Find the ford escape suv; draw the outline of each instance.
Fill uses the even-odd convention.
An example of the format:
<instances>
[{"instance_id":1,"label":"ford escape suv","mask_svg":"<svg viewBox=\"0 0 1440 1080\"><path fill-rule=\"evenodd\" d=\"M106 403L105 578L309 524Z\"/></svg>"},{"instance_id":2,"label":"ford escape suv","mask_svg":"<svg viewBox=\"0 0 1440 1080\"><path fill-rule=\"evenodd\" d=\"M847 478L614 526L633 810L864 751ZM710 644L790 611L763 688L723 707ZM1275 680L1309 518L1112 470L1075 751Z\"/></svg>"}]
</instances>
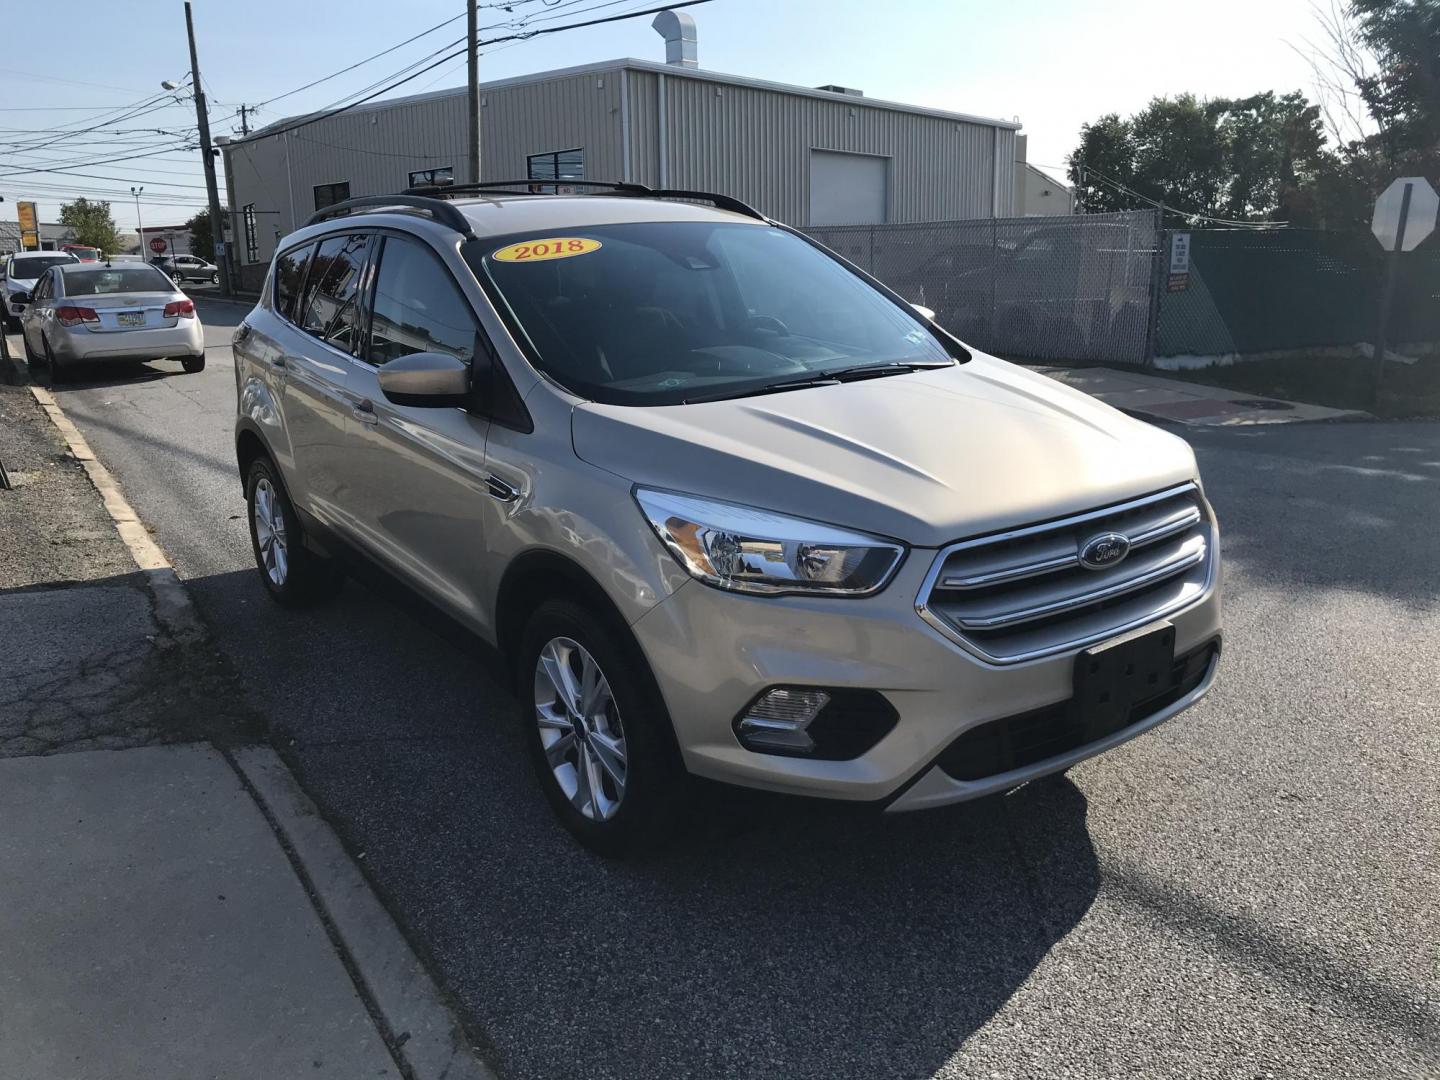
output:
<instances>
[{"instance_id":1,"label":"ford escape suv","mask_svg":"<svg viewBox=\"0 0 1440 1080\"><path fill-rule=\"evenodd\" d=\"M983 796L1068 767L1146 731L1200 699L1214 679L1220 653L1219 534L1186 443L1054 381L967 348L894 293L821 246L725 196L590 183L582 196L523 193L486 185L352 199L323 210L280 245L260 301L235 333L238 456L260 580L278 602L299 605L331 595L352 558L378 565L496 647L512 668L530 753L543 791L567 827L592 849L618 854L652 840L672 818L691 775L762 789L912 810Z\"/></svg>"}]
</instances>

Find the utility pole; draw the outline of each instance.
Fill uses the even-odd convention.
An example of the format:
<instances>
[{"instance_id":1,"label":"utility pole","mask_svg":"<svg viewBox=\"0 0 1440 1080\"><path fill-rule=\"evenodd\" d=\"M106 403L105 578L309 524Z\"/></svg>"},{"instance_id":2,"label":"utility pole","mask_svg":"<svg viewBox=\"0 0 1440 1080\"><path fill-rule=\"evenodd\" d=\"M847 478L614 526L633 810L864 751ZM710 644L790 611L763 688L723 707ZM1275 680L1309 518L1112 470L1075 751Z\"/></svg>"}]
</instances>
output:
<instances>
[{"instance_id":1,"label":"utility pole","mask_svg":"<svg viewBox=\"0 0 1440 1080\"><path fill-rule=\"evenodd\" d=\"M143 186L138 187L132 186L130 190L135 199L137 215L137 234L139 243L141 259L145 259L145 242L143 232L143 220L141 216L140 195L143 191Z\"/></svg>"},{"instance_id":2,"label":"utility pole","mask_svg":"<svg viewBox=\"0 0 1440 1080\"><path fill-rule=\"evenodd\" d=\"M477 0L467 0L467 80L469 127L468 137L470 183L481 183L480 117L478 82L478 23Z\"/></svg>"},{"instance_id":3,"label":"utility pole","mask_svg":"<svg viewBox=\"0 0 1440 1080\"><path fill-rule=\"evenodd\" d=\"M208 199L210 224L214 241L220 288L223 295L232 295L229 277L228 252L224 251L224 223L221 214L207 112L198 63L190 1L184 4L190 57L192 81Z\"/></svg>"},{"instance_id":4,"label":"utility pole","mask_svg":"<svg viewBox=\"0 0 1440 1080\"><path fill-rule=\"evenodd\" d=\"M253 111L247 106L241 103L238 107L241 131L242 136L248 136L249 130L247 119L247 112Z\"/></svg>"}]
</instances>

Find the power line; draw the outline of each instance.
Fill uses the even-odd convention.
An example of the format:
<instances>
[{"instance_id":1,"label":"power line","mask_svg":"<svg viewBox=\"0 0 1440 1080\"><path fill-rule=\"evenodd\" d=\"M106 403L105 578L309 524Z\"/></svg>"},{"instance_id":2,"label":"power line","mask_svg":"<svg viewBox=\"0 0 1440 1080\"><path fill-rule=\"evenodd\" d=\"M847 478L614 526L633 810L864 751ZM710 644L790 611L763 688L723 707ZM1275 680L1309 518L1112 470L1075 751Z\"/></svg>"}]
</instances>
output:
<instances>
[{"instance_id":1,"label":"power line","mask_svg":"<svg viewBox=\"0 0 1440 1080\"><path fill-rule=\"evenodd\" d=\"M416 71L348 104L315 113L280 127L263 129L255 135L273 136L307 126L338 115L376 98L463 54L470 47L467 43L459 52L451 53ZM685 0L685 2L649 8L556 27L547 27L495 38L475 43L478 47L511 41L526 40L538 36L623 20L668 10L676 10L711 2L711 0Z\"/></svg>"}]
</instances>

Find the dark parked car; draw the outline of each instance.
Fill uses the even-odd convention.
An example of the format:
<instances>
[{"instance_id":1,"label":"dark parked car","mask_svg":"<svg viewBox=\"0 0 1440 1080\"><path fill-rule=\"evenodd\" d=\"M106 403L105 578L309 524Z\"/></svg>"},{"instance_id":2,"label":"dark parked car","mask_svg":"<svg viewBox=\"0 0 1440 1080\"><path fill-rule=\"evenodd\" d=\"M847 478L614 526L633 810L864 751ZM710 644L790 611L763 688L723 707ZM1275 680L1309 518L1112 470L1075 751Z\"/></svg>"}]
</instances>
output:
<instances>
[{"instance_id":1,"label":"dark parked car","mask_svg":"<svg viewBox=\"0 0 1440 1080\"><path fill-rule=\"evenodd\" d=\"M195 256L182 254L174 256L161 256L151 260L152 264L160 269L178 284L187 281L196 281L218 283L219 278L217 266Z\"/></svg>"}]
</instances>

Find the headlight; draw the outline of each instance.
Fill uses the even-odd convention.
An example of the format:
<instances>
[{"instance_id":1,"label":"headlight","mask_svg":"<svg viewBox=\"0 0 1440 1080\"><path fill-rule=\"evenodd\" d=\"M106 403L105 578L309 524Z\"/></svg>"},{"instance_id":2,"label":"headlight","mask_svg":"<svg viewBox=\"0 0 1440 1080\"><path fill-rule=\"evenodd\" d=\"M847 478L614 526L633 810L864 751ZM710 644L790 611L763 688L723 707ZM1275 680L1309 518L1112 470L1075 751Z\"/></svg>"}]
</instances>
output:
<instances>
[{"instance_id":1,"label":"headlight","mask_svg":"<svg viewBox=\"0 0 1440 1080\"><path fill-rule=\"evenodd\" d=\"M862 596L876 592L886 584L904 555L904 546L891 541L761 509L658 490L637 488L634 496L659 537L694 577L717 588L768 595L790 593Z\"/></svg>"}]
</instances>

